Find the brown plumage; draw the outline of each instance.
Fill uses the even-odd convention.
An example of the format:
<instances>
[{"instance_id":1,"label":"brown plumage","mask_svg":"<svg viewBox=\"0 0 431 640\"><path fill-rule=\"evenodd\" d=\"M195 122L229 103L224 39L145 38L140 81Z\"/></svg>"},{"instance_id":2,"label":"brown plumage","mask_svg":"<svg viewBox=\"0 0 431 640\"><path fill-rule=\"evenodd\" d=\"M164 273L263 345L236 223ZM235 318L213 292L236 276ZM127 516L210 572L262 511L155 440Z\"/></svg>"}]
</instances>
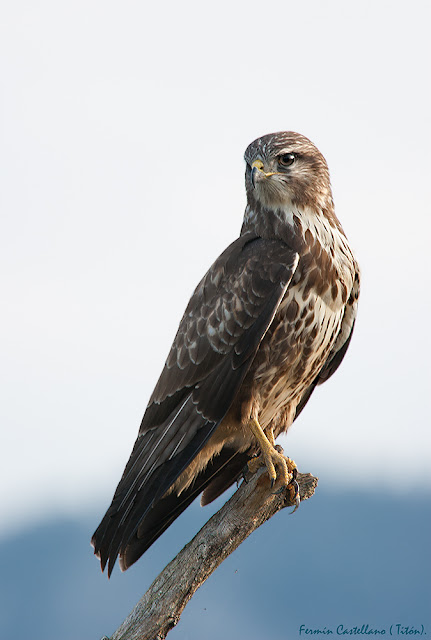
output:
<instances>
[{"instance_id":1,"label":"brown plumage","mask_svg":"<svg viewBox=\"0 0 431 640\"><path fill-rule=\"evenodd\" d=\"M289 131L265 136L253 142L245 152L247 202L241 234L214 263L196 288L183 316L162 373L150 399L130 458L110 506L92 539L92 543L104 569L107 563L109 576L118 555L123 571L133 564L187 506L202 492L202 505L210 502L236 481L248 460L267 445L257 437L253 423L258 423L270 440L287 429L302 410L316 386L329 378L338 367L347 349L354 326L359 290L359 269L334 211L327 164L317 148L304 136Z\"/></svg>"}]
</instances>

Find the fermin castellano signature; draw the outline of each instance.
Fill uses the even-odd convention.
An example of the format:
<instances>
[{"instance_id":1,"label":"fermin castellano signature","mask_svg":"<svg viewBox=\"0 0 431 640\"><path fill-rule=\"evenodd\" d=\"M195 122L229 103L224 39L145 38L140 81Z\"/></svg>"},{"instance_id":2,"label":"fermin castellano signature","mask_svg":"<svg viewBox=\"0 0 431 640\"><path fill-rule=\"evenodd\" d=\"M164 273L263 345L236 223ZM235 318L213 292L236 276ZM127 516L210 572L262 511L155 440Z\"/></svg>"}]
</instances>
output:
<instances>
[{"instance_id":1,"label":"fermin castellano signature","mask_svg":"<svg viewBox=\"0 0 431 640\"><path fill-rule=\"evenodd\" d=\"M372 628L369 624L364 624L360 626L347 627L342 624L338 625L335 630L327 627L313 629L309 628L302 624L299 629L299 635L330 635L334 634L339 635L386 635L395 636L404 635L408 636L419 635L425 635L426 633L423 624L418 627L410 626L404 626L398 623L399 624L392 624L387 628Z\"/></svg>"}]
</instances>

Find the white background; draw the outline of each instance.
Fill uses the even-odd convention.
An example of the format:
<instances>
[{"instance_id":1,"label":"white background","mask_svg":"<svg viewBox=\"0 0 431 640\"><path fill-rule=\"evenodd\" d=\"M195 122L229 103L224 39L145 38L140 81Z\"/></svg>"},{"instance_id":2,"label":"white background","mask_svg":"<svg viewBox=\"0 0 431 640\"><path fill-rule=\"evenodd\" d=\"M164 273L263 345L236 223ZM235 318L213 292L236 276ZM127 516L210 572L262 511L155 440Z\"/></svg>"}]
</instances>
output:
<instances>
[{"instance_id":1,"label":"white background","mask_svg":"<svg viewBox=\"0 0 431 640\"><path fill-rule=\"evenodd\" d=\"M317 392L283 443L302 471L311 471L327 485L347 488L383 486L405 499L409 492L430 491L430 188L429 4L425 2L264 1L155 3L45 0L40 2L7 2L2 5L0 31L1 138L0 145L1 269L0 536L46 517L93 510L96 522L109 502L132 447L145 406L162 367L179 320L193 288L214 259L239 233L245 201L243 152L248 143L264 133L287 129L302 132L314 141L329 161L337 213L362 265L363 278L359 317L351 347L340 371Z\"/></svg>"}]
</instances>

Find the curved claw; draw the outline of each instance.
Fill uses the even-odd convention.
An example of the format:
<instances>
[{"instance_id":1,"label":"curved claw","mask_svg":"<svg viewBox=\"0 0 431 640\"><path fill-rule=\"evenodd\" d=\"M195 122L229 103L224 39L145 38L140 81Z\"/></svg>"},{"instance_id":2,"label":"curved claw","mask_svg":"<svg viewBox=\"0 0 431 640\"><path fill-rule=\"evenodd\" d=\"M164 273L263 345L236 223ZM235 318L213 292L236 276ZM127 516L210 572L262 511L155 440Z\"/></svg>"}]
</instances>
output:
<instances>
[{"instance_id":1,"label":"curved claw","mask_svg":"<svg viewBox=\"0 0 431 640\"><path fill-rule=\"evenodd\" d=\"M293 484L295 489L295 493L294 497L295 501L295 506L293 510L290 514L291 515L299 508L300 502L299 486L297 481L294 477L291 482L288 484Z\"/></svg>"},{"instance_id":2,"label":"curved claw","mask_svg":"<svg viewBox=\"0 0 431 640\"><path fill-rule=\"evenodd\" d=\"M294 488L294 494L293 498L295 503L295 506L293 510L290 515L294 513L299 507L301 501L299 491L299 485L296 479L297 477L297 470L296 468L292 470L292 478L287 486L290 487L292 484ZM282 486L282 487L275 491L272 495L277 495L282 493L285 490L286 486Z\"/></svg>"},{"instance_id":3,"label":"curved claw","mask_svg":"<svg viewBox=\"0 0 431 640\"><path fill-rule=\"evenodd\" d=\"M294 494L295 506L293 510L290 514L291 515L299 508L300 502L299 486L297 480L296 481L297 475L297 468L295 468L292 472L292 479L289 483L289 485L293 484L295 493Z\"/></svg>"}]
</instances>

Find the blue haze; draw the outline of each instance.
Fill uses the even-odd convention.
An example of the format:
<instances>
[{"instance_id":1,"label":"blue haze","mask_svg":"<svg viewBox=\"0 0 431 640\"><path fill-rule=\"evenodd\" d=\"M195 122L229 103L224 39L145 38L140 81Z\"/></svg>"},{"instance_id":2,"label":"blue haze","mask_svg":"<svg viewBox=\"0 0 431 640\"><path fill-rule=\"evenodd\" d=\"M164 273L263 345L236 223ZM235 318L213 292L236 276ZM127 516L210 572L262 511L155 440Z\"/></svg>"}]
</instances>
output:
<instances>
[{"instance_id":1,"label":"blue haze","mask_svg":"<svg viewBox=\"0 0 431 640\"><path fill-rule=\"evenodd\" d=\"M350 628L364 624L388 631L391 624L419 627L423 624L427 635L431 634L430 596L431 554L430 549L431 517L429 500L418 496L401 500L369 493L332 493L319 488L292 518L286 508L247 539L219 568L195 595L185 610L179 624L169 635L169 639L214 640L224 637L252 640L270 637L274 640L299 637L301 623L310 629L334 629L340 624ZM99 640L104 634L111 635L162 568L195 533L211 514L209 508L201 509L196 502L129 571L122 574L116 569L110 581L100 571L88 542L100 514L74 521L51 521L2 541L0 545L0 636L8 640L40 639L47 640Z\"/></svg>"}]
</instances>

